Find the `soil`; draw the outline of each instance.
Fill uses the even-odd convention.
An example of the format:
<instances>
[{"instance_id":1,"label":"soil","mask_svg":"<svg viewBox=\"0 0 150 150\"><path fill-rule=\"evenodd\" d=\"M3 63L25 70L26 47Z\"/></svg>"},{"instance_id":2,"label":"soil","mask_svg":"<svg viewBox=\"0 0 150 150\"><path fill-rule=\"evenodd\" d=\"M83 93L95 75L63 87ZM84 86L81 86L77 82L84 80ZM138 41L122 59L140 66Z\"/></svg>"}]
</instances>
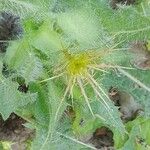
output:
<instances>
[{"instance_id":1,"label":"soil","mask_svg":"<svg viewBox=\"0 0 150 150\"><path fill-rule=\"evenodd\" d=\"M92 137L89 142L97 148L101 150L114 150L113 145L114 145L113 136L113 132L108 128L104 126L100 128L97 128L95 132L94 132Z\"/></svg>"},{"instance_id":2,"label":"soil","mask_svg":"<svg viewBox=\"0 0 150 150\"><path fill-rule=\"evenodd\" d=\"M113 9L117 9L118 8L117 5L118 4L130 5L135 4L136 0L111 0L110 5Z\"/></svg>"},{"instance_id":3,"label":"soil","mask_svg":"<svg viewBox=\"0 0 150 150\"><path fill-rule=\"evenodd\" d=\"M135 119L137 119L135 118L143 112L143 109L141 105L135 101L134 97L127 92L125 91L121 91L119 90L115 87L110 87L108 95L109 95L109 97L113 102L115 106L118 106L118 110L120 111L121 115L122 116L120 116L123 122L124 123L128 123L126 122L131 121Z\"/></svg>"},{"instance_id":4,"label":"soil","mask_svg":"<svg viewBox=\"0 0 150 150\"><path fill-rule=\"evenodd\" d=\"M6 52L6 48L8 47L9 43L8 41L18 39L19 36L20 38L23 33L23 29L20 22L20 18L17 16L15 16L15 15L8 12L0 12L0 30L1 28L0 32L1 30L0 35L0 41L1 39L0 46L0 53L2 53Z\"/></svg>"},{"instance_id":5,"label":"soil","mask_svg":"<svg viewBox=\"0 0 150 150\"><path fill-rule=\"evenodd\" d=\"M25 120L13 113L12 113L9 118L5 121L4 121L1 116L0 119L0 141L9 141L13 142L12 146L12 150L26 150L27 148L27 146L26 141L34 137L34 131L23 126L26 122Z\"/></svg>"},{"instance_id":6,"label":"soil","mask_svg":"<svg viewBox=\"0 0 150 150\"><path fill-rule=\"evenodd\" d=\"M145 41L136 41L132 43L131 42L130 50L133 54L134 56L131 62L132 65L139 69L144 70L150 70L150 54L149 43Z\"/></svg>"}]
</instances>

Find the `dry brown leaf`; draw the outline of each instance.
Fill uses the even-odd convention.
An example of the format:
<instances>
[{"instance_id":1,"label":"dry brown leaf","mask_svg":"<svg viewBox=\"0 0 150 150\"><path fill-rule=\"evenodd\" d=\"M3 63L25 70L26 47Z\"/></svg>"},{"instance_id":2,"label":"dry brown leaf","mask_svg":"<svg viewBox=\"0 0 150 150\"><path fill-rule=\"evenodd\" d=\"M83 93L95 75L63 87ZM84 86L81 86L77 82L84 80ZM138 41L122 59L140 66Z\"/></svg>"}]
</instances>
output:
<instances>
[{"instance_id":1,"label":"dry brown leaf","mask_svg":"<svg viewBox=\"0 0 150 150\"><path fill-rule=\"evenodd\" d=\"M121 120L122 118L123 122L126 122L134 120L137 116L140 110L141 111L143 110L141 105L136 102L133 97L133 96L128 93L124 91L120 91L116 88L112 87L109 90L109 95L110 99L114 102L114 105L119 106L119 110L121 113Z\"/></svg>"}]
</instances>

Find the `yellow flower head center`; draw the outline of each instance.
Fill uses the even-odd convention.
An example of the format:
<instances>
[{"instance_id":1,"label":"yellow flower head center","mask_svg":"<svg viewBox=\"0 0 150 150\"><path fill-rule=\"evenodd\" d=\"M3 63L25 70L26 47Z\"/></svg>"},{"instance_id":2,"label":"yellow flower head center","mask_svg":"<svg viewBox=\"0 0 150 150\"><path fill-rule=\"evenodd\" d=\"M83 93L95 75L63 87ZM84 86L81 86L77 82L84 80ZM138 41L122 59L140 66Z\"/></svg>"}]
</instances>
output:
<instances>
[{"instance_id":1,"label":"yellow flower head center","mask_svg":"<svg viewBox=\"0 0 150 150\"><path fill-rule=\"evenodd\" d=\"M67 57L67 64L66 69L68 74L72 76L85 75L87 73L88 69L88 65L90 65L92 63L90 54L88 53L83 52L85 53L74 54L70 55L72 54L68 55L67 53L66 57L67 55L66 59Z\"/></svg>"},{"instance_id":2,"label":"yellow flower head center","mask_svg":"<svg viewBox=\"0 0 150 150\"><path fill-rule=\"evenodd\" d=\"M90 64L89 59L86 55L82 55L81 53L81 55L77 56L79 55L76 56L76 55L71 58L68 63L67 68L67 72L72 75L81 75L86 73L88 68L88 66L89 62Z\"/></svg>"}]
</instances>

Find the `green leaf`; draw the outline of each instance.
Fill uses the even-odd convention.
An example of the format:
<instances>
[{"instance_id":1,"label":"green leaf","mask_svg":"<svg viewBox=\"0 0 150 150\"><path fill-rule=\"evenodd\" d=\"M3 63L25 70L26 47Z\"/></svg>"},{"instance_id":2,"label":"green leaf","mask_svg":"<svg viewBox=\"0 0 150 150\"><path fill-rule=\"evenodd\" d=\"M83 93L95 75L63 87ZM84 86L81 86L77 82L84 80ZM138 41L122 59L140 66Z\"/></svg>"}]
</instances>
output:
<instances>
[{"instance_id":1,"label":"green leaf","mask_svg":"<svg viewBox=\"0 0 150 150\"><path fill-rule=\"evenodd\" d=\"M31 93L37 93L37 99L35 103L34 102L34 106L32 106L33 112L34 118L35 116L36 122L38 122L41 126L45 126L43 127L47 126L47 122L49 122L50 116L49 107L51 107L47 104L49 103L49 99L47 94L46 89L43 85L43 87L39 84L32 82L30 83L29 84L29 91L31 91Z\"/></svg>"},{"instance_id":2,"label":"green leaf","mask_svg":"<svg viewBox=\"0 0 150 150\"><path fill-rule=\"evenodd\" d=\"M32 81L36 81L43 73L43 66L40 60L41 59L39 59L31 53L26 59L20 66L17 70L19 75L23 77L27 83Z\"/></svg>"},{"instance_id":3,"label":"green leaf","mask_svg":"<svg viewBox=\"0 0 150 150\"><path fill-rule=\"evenodd\" d=\"M32 53L33 49L29 44L29 39L26 38L21 40L12 42L8 49L5 57L5 61L9 68L17 70L18 75L23 77L26 81L27 83L31 81L34 81L39 78L39 77L42 73L43 69L43 66L40 59L39 59Z\"/></svg>"},{"instance_id":4,"label":"green leaf","mask_svg":"<svg viewBox=\"0 0 150 150\"><path fill-rule=\"evenodd\" d=\"M7 50L5 57L5 59L4 59L7 64L10 68L16 69L21 66L22 63L28 58L30 50L31 49L29 45L28 40L29 39L25 38L24 39L11 42L10 45Z\"/></svg>"},{"instance_id":5,"label":"green leaf","mask_svg":"<svg viewBox=\"0 0 150 150\"><path fill-rule=\"evenodd\" d=\"M1 102L0 109L0 113L1 113L4 120L6 120L9 116L11 113L15 111L21 107L23 107L28 104L31 103L33 103L36 99L37 94L33 94L27 93L28 94L22 93L17 90L18 86L17 84L8 79L7 79L0 81L0 104Z\"/></svg>"},{"instance_id":6,"label":"green leaf","mask_svg":"<svg viewBox=\"0 0 150 150\"><path fill-rule=\"evenodd\" d=\"M37 106L40 108L36 110L37 116L37 121L41 118L42 118L45 113L45 115L46 118L48 118L50 119L46 121L48 122L44 122L45 127L44 125L43 127L42 121L40 124L38 123L36 128L37 130L37 136L33 143L32 148L35 149L40 148L45 149L49 147L49 145L52 145L53 143L53 135L55 138L56 130L57 126L58 128L58 122L63 112L66 107L65 101L64 103L63 103L61 108L58 114L57 119L56 121L55 118L55 117L57 109L59 106L61 98L60 96L60 92L56 86L53 82L49 82L48 87L48 101L45 101L44 98L45 96L41 94L43 94L47 95L44 91L40 91L38 90L40 95L39 96L39 103L41 103L40 106L37 102ZM45 104L47 107L47 108L44 106ZM43 121L43 119L40 120ZM43 110L42 108L43 106Z\"/></svg>"},{"instance_id":7,"label":"green leaf","mask_svg":"<svg viewBox=\"0 0 150 150\"><path fill-rule=\"evenodd\" d=\"M0 141L0 150L11 150L11 148L12 142L4 141Z\"/></svg>"},{"instance_id":8,"label":"green leaf","mask_svg":"<svg viewBox=\"0 0 150 150\"><path fill-rule=\"evenodd\" d=\"M125 142L123 147L120 149L123 150L129 149L136 150L146 150L150 148L150 133L149 129L150 121L149 117L148 119L141 117L138 118L133 121L126 124L126 127L129 133L129 137L127 141Z\"/></svg>"},{"instance_id":9,"label":"green leaf","mask_svg":"<svg viewBox=\"0 0 150 150\"><path fill-rule=\"evenodd\" d=\"M45 21L39 28L39 30L37 30L37 33L35 33L34 37L31 42L33 46L37 49L41 50L43 53L48 54L48 55L52 53L56 53L57 51L61 50L62 46L61 45L61 41L60 37L57 33L53 31L53 23L49 20L47 21Z\"/></svg>"},{"instance_id":10,"label":"green leaf","mask_svg":"<svg viewBox=\"0 0 150 150\"><path fill-rule=\"evenodd\" d=\"M90 5L88 5L85 1L85 9L75 9L75 11L72 7L72 10L64 13L62 13L57 16L58 24L64 32L65 36L68 37L68 41L76 41L82 50L83 49L88 49L92 47L93 48L109 46L111 42L110 36L108 34L104 29L104 27L99 22L97 14L93 11L91 10ZM79 49L78 47L77 49Z\"/></svg>"},{"instance_id":11,"label":"green leaf","mask_svg":"<svg viewBox=\"0 0 150 150\"><path fill-rule=\"evenodd\" d=\"M72 127L73 131L78 138L84 138L82 137L88 138L89 135L92 135L93 131L94 133L95 127L94 129L95 122L95 118L92 118L91 115L88 114L90 113L87 107L85 105L84 107L80 104L77 104L82 106L74 107L75 114L75 118L73 122Z\"/></svg>"}]
</instances>

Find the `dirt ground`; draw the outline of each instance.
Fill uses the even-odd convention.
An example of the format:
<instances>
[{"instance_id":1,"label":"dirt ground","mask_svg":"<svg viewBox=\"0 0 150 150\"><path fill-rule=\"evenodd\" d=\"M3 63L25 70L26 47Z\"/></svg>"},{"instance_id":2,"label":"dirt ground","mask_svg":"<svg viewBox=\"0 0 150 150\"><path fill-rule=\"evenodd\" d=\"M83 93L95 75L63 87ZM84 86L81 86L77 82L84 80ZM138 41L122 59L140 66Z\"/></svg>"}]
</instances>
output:
<instances>
[{"instance_id":1,"label":"dirt ground","mask_svg":"<svg viewBox=\"0 0 150 150\"><path fill-rule=\"evenodd\" d=\"M5 121L4 121L1 116L0 119L0 141L11 141L13 143L12 146L12 150L26 150L27 148L27 146L26 141L30 139L34 136L34 131L30 129L24 127L23 124L27 122L26 121L18 116L16 114L12 113L9 118Z\"/></svg>"}]
</instances>

